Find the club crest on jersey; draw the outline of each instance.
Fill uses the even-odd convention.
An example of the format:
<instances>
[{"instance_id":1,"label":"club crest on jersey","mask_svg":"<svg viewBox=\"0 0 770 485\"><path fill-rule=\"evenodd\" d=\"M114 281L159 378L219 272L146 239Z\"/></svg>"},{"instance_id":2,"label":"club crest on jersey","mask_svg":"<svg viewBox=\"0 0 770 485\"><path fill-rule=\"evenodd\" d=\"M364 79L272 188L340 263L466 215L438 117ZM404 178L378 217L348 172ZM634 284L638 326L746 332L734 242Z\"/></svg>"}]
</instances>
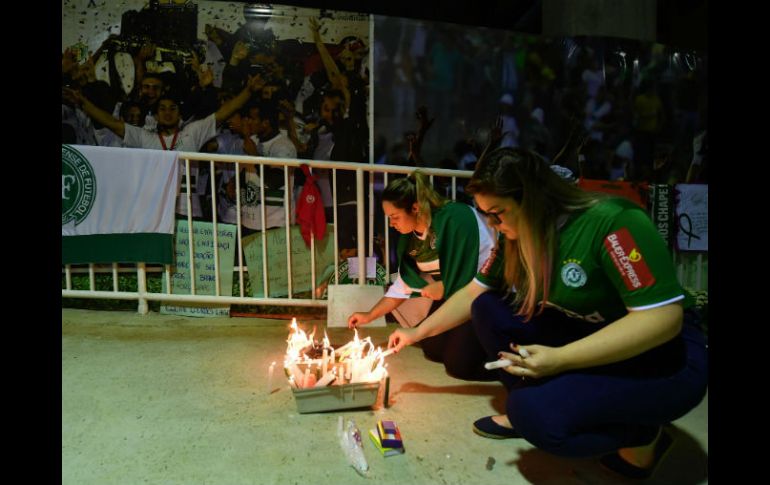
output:
<instances>
[{"instance_id":1,"label":"club crest on jersey","mask_svg":"<svg viewBox=\"0 0 770 485\"><path fill-rule=\"evenodd\" d=\"M587 281L587 275L584 269L579 265L577 260L567 260L561 271L561 277L564 284L569 287L578 288L583 286Z\"/></svg>"},{"instance_id":2,"label":"club crest on jersey","mask_svg":"<svg viewBox=\"0 0 770 485\"><path fill-rule=\"evenodd\" d=\"M259 197L260 187L253 181L247 180L241 188L241 197L242 205L249 206L257 206Z\"/></svg>"},{"instance_id":3,"label":"club crest on jersey","mask_svg":"<svg viewBox=\"0 0 770 485\"><path fill-rule=\"evenodd\" d=\"M604 242L604 246L618 271L628 290L635 290L651 286L655 282L655 278L651 273L635 241L627 228L622 228L606 236Z\"/></svg>"}]
</instances>

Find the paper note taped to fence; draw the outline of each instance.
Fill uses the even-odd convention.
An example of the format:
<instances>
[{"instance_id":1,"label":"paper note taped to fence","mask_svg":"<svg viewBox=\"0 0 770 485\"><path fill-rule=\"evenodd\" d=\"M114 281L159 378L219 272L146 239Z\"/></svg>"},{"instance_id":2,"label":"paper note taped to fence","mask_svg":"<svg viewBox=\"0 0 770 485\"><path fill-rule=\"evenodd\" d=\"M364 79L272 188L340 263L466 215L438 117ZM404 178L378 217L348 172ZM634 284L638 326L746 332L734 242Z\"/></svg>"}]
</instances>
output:
<instances>
[{"instance_id":1,"label":"paper note taped to fence","mask_svg":"<svg viewBox=\"0 0 770 485\"><path fill-rule=\"evenodd\" d=\"M327 224L326 237L322 240L314 240L316 272L316 284L311 284L311 263L310 250L305 244L298 225L290 226L291 242L292 294L306 292L320 284L322 275L327 267L334 264L333 239L333 224ZM268 297L288 296L288 268L286 227L278 227L266 231L267 251L266 263L268 279ZM266 297L263 287L263 247L262 231L243 237L243 245L253 297Z\"/></svg>"},{"instance_id":2,"label":"paper note taped to fence","mask_svg":"<svg viewBox=\"0 0 770 485\"><path fill-rule=\"evenodd\" d=\"M193 221L194 261L194 271L195 293L199 295L216 295L216 285L214 255L214 237L213 224L208 222ZM191 294L190 243L188 223L184 220L178 220L176 224L175 241L175 262L171 269L171 294ZM220 295L232 296L233 269L236 241L236 225L219 223L217 236ZM188 316L229 316L230 304L193 304L177 302L171 302L160 306L160 313ZM163 292L168 287L164 273L163 282Z\"/></svg>"},{"instance_id":3,"label":"paper note taped to fence","mask_svg":"<svg viewBox=\"0 0 770 485\"><path fill-rule=\"evenodd\" d=\"M708 186L700 184L677 184L675 188L677 195L676 213L678 229L676 241L678 249L682 251L708 251Z\"/></svg>"}]
</instances>

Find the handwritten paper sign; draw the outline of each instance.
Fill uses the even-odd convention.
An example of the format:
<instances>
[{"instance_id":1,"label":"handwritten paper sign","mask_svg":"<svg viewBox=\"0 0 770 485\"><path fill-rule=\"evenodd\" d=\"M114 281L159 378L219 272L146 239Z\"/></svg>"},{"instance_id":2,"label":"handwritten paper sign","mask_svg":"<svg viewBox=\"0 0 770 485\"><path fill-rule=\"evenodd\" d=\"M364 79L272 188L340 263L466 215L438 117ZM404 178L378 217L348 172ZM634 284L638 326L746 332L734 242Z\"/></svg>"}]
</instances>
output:
<instances>
[{"instance_id":1,"label":"handwritten paper sign","mask_svg":"<svg viewBox=\"0 0 770 485\"><path fill-rule=\"evenodd\" d=\"M216 284L214 258L214 238L213 223L207 222L193 221L194 263L195 290L197 295L215 295ZM190 241L187 221L180 220L176 222L175 243L175 262L171 269L171 294L191 294L190 273L189 269L190 261ZM218 223L218 256L220 287L220 295L232 296L233 264L235 255L237 230L235 225ZM161 305L159 313L198 317L229 316L230 304L192 304L176 303ZM163 292L167 287L167 281L164 273L163 284Z\"/></svg>"},{"instance_id":2,"label":"handwritten paper sign","mask_svg":"<svg viewBox=\"0 0 770 485\"><path fill-rule=\"evenodd\" d=\"M708 251L708 186L701 184L677 184L675 188L677 195L676 213L678 230L676 241L678 249L682 251Z\"/></svg>"},{"instance_id":3,"label":"handwritten paper sign","mask_svg":"<svg viewBox=\"0 0 770 485\"><path fill-rule=\"evenodd\" d=\"M334 263L333 225L328 223L324 240L315 240L316 284L311 284L311 265L310 250L305 244L302 238L299 225L294 225L290 227L291 241L292 288L292 294L309 291L320 283L325 269ZM288 278L286 250L286 231L285 226L266 230L267 253L268 297L275 297L288 296ZM258 232L243 238L243 245L253 297L265 297L263 286L263 270L262 233Z\"/></svg>"}]
</instances>

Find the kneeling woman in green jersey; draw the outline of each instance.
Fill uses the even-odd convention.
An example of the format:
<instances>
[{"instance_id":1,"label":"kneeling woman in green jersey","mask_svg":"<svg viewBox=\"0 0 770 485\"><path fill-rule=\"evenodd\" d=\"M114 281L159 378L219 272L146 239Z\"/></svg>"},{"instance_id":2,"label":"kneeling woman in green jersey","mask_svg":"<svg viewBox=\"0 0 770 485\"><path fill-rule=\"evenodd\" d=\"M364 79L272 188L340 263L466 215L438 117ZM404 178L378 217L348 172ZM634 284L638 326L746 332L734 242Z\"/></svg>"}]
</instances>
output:
<instances>
[{"instance_id":1,"label":"kneeling woman in green jersey","mask_svg":"<svg viewBox=\"0 0 770 485\"><path fill-rule=\"evenodd\" d=\"M394 180L384 189L382 206L391 226L401 233L397 244L398 264L398 277L381 300L367 312L355 313L348 318L348 326L352 328L363 325L392 311L403 327L419 326L426 313L431 313L458 290L470 282L488 257L495 243L493 232L472 207L462 203L447 201L431 187L428 176L416 170L408 177ZM449 375L466 380L495 380L495 374L484 369L485 354L468 320L450 331L423 341L422 347L427 359L443 363ZM419 303L426 298L431 300L420 313Z\"/></svg>"}]
</instances>

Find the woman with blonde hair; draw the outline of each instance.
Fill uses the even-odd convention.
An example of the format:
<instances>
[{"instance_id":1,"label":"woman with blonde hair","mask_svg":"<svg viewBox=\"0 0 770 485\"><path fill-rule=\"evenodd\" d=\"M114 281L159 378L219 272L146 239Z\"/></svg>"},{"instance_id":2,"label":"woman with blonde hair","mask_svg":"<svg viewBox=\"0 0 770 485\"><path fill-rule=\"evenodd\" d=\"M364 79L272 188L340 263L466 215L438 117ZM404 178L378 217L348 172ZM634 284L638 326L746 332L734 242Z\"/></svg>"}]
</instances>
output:
<instances>
[{"instance_id":1,"label":"woman with blonde hair","mask_svg":"<svg viewBox=\"0 0 770 485\"><path fill-rule=\"evenodd\" d=\"M707 385L707 356L703 337L691 309L692 299L679 284L668 249L644 210L630 201L585 192L561 179L538 154L520 149L504 148L493 151L480 161L465 191L474 196L478 209L502 235L497 247L471 283L456 292L444 305L417 328L396 330L389 338L389 346L397 349L448 330L470 318L489 360L508 359L497 372L508 393L505 415L484 417L474 422L473 430L484 437L499 439L522 437L542 449L558 455L574 457L602 456L601 464L627 477L644 478L650 475L673 441L663 426L691 411L704 397Z\"/></svg>"},{"instance_id":2,"label":"woman with blonde hair","mask_svg":"<svg viewBox=\"0 0 770 485\"><path fill-rule=\"evenodd\" d=\"M426 314L434 311L448 298L471 281L489 255L495 244L494 234L474 209L466 204L448 201L432 188L428 176L418 170L408 176L391 181L383 192L382 208L391 226L401 233L397 244L398 276L383 298L368 311L353 313L347 321L350 328L364 325L390 312L407 328L419 326ZM497 379L494 374L483 367L486 356L468 319L467 319L450 331L423 341L422 347L427 359L443 363L449 374L460 379L489 381ZM422 297L427 304L424 311L402 311L414 302L421 303L413 297Z\"/></svg>"}]
</instances>

